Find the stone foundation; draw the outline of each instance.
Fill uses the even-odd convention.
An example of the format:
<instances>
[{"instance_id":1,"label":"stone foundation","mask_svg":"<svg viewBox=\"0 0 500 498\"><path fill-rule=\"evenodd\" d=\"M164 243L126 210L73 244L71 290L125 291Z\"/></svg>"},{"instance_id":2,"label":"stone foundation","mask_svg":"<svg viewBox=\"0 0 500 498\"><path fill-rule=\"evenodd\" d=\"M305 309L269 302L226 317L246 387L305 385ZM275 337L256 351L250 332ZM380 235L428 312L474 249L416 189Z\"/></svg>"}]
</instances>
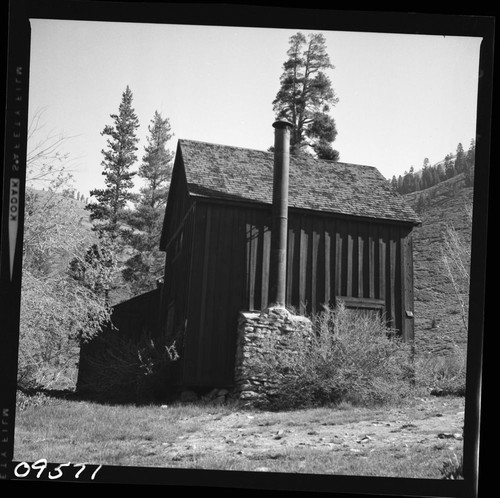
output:
<instances>
[{"instance_id":1,"label":"stone foundation","mask_svg":"<svg viewBox=\"0 0 500 498\"><path fill-rule=\"evenodd\" d=\"M240 312L238 323L235 369L235 386L233 395L247 405L265 405L271 395L276 388L276 378L270 378L259 366L271 359L270 355L276 354L276 349L270 350L269 344L273 344L279 350L287 347L287 339L294 333L310 334L312 329L311 321L303 316L298 316L281 307L273 307L260 312Z\"/></svg>"}]
</instances>

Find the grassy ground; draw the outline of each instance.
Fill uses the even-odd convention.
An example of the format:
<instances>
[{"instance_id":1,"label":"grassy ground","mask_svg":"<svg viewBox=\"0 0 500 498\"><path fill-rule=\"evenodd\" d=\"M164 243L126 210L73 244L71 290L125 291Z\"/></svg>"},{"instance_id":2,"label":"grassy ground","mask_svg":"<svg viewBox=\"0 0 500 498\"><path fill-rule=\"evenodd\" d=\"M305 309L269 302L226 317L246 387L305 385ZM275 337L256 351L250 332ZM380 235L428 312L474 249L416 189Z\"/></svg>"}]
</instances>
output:
<instances>
[{"instance_id":1,"label":"grassy ground","mask_svg":"<svg viewBox=\"0 0 500 498\"><path fill-rule=\"evenodd\" d=\"M44 457L50 462L84 462L116 466L165 467L327 474L428 478L441 479L444 462L459 459L462 453L463 398L451 397L418 399L398 407L366 409L344 405L333 408L321 408L283 412L252 411L239 409L236 405L186 404L138 406L106 405L83 401L40 397L36 402L26 401L16 416L15 461L32 462Z\"/></svg>"}]
</instances>

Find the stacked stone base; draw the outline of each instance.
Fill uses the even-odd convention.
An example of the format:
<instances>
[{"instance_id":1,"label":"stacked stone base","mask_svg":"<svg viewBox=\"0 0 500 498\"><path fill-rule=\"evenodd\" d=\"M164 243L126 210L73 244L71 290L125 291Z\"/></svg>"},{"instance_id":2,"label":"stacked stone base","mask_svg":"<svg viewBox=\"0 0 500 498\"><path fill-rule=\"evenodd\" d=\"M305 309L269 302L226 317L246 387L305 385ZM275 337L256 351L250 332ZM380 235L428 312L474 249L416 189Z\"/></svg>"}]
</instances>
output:
<instances>
[{"instance_id":1,"label":"stacked stone base","mask_svg":"<svg viewBox=\"0 0 500 498\"><path fill-rule=\"evenodd\" d=\"M310 334L312 329L311 321L305 317L295 315L281 307L273 307L260 312L241 312L238 321L235 372L235 384L233 396L243 402L244 406L265 406L276 391L278 382L278 378L259 370L258 366L274 359L269 355L275 355L277 350L289 347L287 343L291 335L296 333L305 334ZM270 344L277 345L270 351Z\"/></svg>"}]
</instances>

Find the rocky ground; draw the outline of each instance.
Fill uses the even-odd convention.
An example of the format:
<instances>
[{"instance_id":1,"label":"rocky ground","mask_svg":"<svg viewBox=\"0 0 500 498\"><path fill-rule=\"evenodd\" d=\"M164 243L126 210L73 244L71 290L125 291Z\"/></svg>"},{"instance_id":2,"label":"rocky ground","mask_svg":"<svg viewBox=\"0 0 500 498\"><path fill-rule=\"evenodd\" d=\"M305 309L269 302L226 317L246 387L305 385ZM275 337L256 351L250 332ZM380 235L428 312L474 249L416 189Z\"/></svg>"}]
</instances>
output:
<instances>
[{"instance_id":1,"label":"rocky ground","mask_svg":"<svg viewBox=\"0 0 500 498\"><path fill-rule=\"evenodd\" d=\"M268 471L273 468L269 464L287 454L288 450L304 449L325 450L329 452L341 452L347 456L359 453L367 454L376 450L402 451L411 452L415 447L442 448L461 454L463 438L464 410L464 398L430 397L419 400L410 407L376 411L360 409L354 420L348 421L342 419L342 411L319 411L315 420L301 418L300 413L289 412L279 416L270 412L251 412L239 411L222 416L208 412L196 420L188 416L183 422L187 428L178 439L165 445L166 456L174 466L183 467L197 455L208 453L216 460L217 453L223 455L226 460L231 457L242 460L255 460L252 470ZM192 432L193 423L200 429Z\"/></svg>"}]
</instances>

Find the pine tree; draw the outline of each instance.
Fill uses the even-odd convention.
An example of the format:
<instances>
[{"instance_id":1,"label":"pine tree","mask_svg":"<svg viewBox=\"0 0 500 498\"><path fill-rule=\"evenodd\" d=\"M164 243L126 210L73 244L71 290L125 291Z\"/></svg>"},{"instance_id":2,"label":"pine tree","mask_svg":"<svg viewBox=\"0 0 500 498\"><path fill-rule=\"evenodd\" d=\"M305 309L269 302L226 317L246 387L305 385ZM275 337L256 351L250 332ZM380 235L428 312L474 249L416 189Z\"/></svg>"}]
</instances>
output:
<instances>
[{"instance_id":1,"label":"pine tree","mask_svg":"<svg viewBox=\"0 0 500 498\"><path fill-rule=\"evenodd\" d=\"M439 173L436 166L431 166L429 167L430 181L430 185L433 186L439 183Z\"/></svg>"},{"instance_id":2,"label":"pine tree","mask_svg":"<svg viewBox=\"0 0 500 498\"><path fill-rule=\"evenodd\" d=\"M466 162L470 164L474 164L475 162L475 141L473 138L470 143L469 148L466 155Z\"/></svg>"},{"instance_id":3,"label":"pine tree","mask_svg":"<svg viewBox=\"0 0 500 498\"><path fill-rule=\"evenodd\" d=\"M398 190L398 181L395 175L393 175L392 180L391 178L390 184L393 190L396 191Z\"/></svg>"},{"instance_id":4,"label":"pine tree","mask_svg":"<svg viewBox=\"0 0 500 498\"><path fill-rule=\"evenodd\" d=\"M466 166L465 162L466 160L464 151L463 146L460 142L457 147L456 153L455 164L455 170L457 174L463 172Z\"/></svg>"},{"instance_id":5,"label":"pine tree","mask_svg":"<svg viewBox=\"0 0 500 498\"><path fill-rule=\"evenodd\" d=\"M403 179L402 175L400 175L398 176L397 185L397 191L400 193L402 193L403 189Z\"/></svg>"},{"instance_id":6,"label":"pine tree","mask_svg":"<svg viewBox=\"0 0 500 498\"><path fill-rule=\"evenodd\" d=\"M414 192L415 190L415 175L414 168L415 167L411 166L409 172L408 177L409 175L408 184L409 192Z\"/></svg>"},{"instance_id":7,"label":"pine tree","mask_svg":"<svg viewBox=\"0 0 500 498\"><path fill-rule=\"evenodd\" d=\"M106 125L101 134L109 137L107 141L108 149L102 151L104 158L102 163L106 189L94 189L89 194L97 199L97 203L90 203L85 208L91 211L90 219L99 222L94 225L95 229L102 236L105 232L113 238L119 237L120 224L123 220L124 215L123 211L129 201L133 199L134 195L131 190L133 186L133 178L135 172L130 171L137 159L136 154L138 139L136 135L136 130L139 126L138 119L132 106L133 96L128 85L122 96L118 114L111 114L114 125Z\"/></svg>"},{"instance_id":8,"label":"pine tree","mask_svg":"<svg viewBox=\"0 0 500 498\"><path fill-rule=\"evenodd\" d=\"M164 262L164 255L159 250L159 240L161 232L161 228L168 192L168 183L171 176L173 153L167 149L167 143L172 137L169 119L163 119L160 113L156 112L149 127L148 145L146 146L142 164L139 169L138 176L143 179L145 184L136 200L135 209L131 214L128 220L128 224L132 229L127 236L127 240L136 253L127 260L123 273L124 279L131 283L134 294L152 289L155 285L156 278L161 274Z\"/></svg>"},{"instance_id":9,"label":"pine tree","mask_svg":"<svg viewBox=\"0 0 500 498\"><path fill-rule=\"evenodd\" d=\"M474 180L475 156L475 141L472 139L469 148L465 157L465 165L464 170L465 184L469 187L473 186Z\"/></svg>"},{"instance_id":10,"label":"pine tree","mask_svg":"<svg viewBox=\"0 0 500 498\"><path fill-rule=\"evenodd\" d=\"M445 170L445 176L447 179L452 178L455 174L454 162L452 160L452 154L448 154L445 158L444 168Z\"/></svg>"},{"instance_id":11,"label":"pine tree","mask_svg":"<svg viewBox=\"0 0 500 498\"><path fill-rule=\"evenodd\" d=\"M424 189L428 188L432 185L432 181L430 167L430 163L428 158L425 158L423 163L422 172L422 188Z\"/></svg>"},{"instance_id":12,"label":"pine tree","mask_svg":"<svg viewBox=\"0 0 500 498\"><path fill-rule=\"evenodd\" d=\"M401 193L404 194L410 192L410 186L409 182L410 178L409 174L406 170L403 175L402 182L402 189Z\"/></svg>"},{"instance_id":13,"label":"pine tree","mask_svg":"<svg viewBox=\"0 0 500 498\"><path fill-rule=\"evenodd\" d=\"M273 103L273 108L277 119L288 119L294 126L291 132L290 147L291 154L298 154L311 150L320 158L338 160L340 154L330 146L335 139L337 134L335 121L329 114L330 108L338 102L330 80L325 71L334 68L326 51L325 37L321 34L310 34L307 38L300 32L291 37L289 41L290 48L287 52L288 58L283 65L284 71L280 80L280 88Z\"/></svg>"},{"instance_id":14,"label":"pine tree","mask_svg":"<svg viewBox=\"0 0 500 498\"><path fill-rule=\"evenodd\" d=\"M413 178L414 184L414 191L419 191L422 189L421 184L421 178L419 174L417 173L415 173ZM413 169L413 166L412 167Z\"/></svg>"}]
</instances>

